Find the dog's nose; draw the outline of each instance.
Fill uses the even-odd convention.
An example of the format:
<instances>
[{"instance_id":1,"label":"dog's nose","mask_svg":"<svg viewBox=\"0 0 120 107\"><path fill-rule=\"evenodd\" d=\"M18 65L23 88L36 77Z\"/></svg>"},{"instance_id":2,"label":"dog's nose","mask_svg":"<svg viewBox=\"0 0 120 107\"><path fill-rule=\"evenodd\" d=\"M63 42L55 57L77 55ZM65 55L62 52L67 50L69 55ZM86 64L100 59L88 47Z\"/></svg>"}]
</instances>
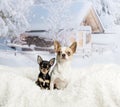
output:
<instances>
[{"instance_id":1,"label":"dog's nose","mask_svg":"<svg viewBox=\"0 0 120 107\"><path fill-rule=\"evenodd\" d=\"M64 59L66 55L64 54L62 54L62 56Z\"/></svg>"}]
</instances>

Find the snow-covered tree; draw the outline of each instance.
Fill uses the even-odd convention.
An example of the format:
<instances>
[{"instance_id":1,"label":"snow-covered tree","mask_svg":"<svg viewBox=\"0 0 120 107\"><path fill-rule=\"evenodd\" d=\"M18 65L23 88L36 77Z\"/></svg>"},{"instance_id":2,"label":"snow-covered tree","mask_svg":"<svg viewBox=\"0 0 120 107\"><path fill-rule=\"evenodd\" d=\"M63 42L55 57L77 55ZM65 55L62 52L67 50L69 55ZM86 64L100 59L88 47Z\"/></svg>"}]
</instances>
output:
<instances>
[{"instance_id":1,"label":"snow-covered tree","mask_svg":"<svg viewBox=\"0 0 120 107\"><path fill-rule=\"evenodd\" d=\"M28 23L27 18L26 20L26 15L29 10L29 7L33 4L33 0L0 0L0 36L16 36L20 34L21 32L25 31L29 24Z\"/></svg>"},{"instance_id":2,"label":"snow-covered tree","mask_svg":"<svg viewBox=\"0 0 120 107\"><path fill-rule=\"evenodd\" d=\"M114 25L117 19L118 9L116 3L117 3L116 0L87 0L85 1L90 1L94 4L93 5L97 11L97 12L101 19L106 29L107 28L112 27L109 25ZM120 4L119 2L118 4Z\"/></svg>"}]
</instances>

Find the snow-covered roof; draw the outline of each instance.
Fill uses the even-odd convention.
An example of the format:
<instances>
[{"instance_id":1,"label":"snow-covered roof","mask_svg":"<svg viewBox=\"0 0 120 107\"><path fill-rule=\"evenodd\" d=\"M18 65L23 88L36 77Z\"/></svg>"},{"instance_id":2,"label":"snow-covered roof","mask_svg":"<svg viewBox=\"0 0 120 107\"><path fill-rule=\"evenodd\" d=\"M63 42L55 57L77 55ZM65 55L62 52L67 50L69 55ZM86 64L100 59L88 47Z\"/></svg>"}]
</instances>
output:
<instances>
[{"instance_id":1,"label":"snow-covered roof","mask_svg":"<svg viewBox=\"0 0 120 107\"><path fill-rule=\"evenodd\" d=\"M76 2L72 4L70 8L71 15L73 15L75 19L76 24L80 24L83 20L85 16L86 16L89 11L89 10L92 5L90 2Z\"/></svg>"},{"instance_id":2,"label":"snow-covered roof","mask_svg":"<svg viewBox=\"0 0 120 107\"><path fill-rule=\"evenodd\" d=\"M39 30L48 29L45 22L47 22L49 14L48 10L47 10L39 5L35 5L31 7L29 16L28 18L31 25L30 31L31 30L37 30L35 29ZM79 26L81 22L82 22L92 6L93 5L89 2L82 2L78 1L80 2L73 2L68 8L70 17L73 17L73 19L71 23L73 23L73 25L78 26ZM64 20L63 18L62 20Z\"/></svg>"}]
</instances>

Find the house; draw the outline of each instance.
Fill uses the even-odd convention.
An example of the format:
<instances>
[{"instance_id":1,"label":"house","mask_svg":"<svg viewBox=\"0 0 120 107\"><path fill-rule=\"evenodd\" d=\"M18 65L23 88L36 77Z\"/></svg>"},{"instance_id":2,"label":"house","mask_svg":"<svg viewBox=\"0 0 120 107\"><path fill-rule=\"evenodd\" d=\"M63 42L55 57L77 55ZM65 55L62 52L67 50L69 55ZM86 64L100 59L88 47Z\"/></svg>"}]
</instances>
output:
<instances>
[{"instance_id":1,"label":"house","mask_svg":"<svg viewBox=\"0 0 120 107\"><path fill-rule=\"evenodd\" d=\"M91 34L102 33L104 33L104 28L102 23L93 5L89 2L83 2L77 1L79 2L74 2L67 8L69 12L70 17L72 17L72 19L70 23L74 23L67 27L67 29L71 29L73 30L68 30L71 32L68 38L70 42L77 41L80 48L91 47L92 39ZM41 30L49 31L50 30L46 24L48 20L48 17L54 14L49 14L49 11L42 7L38 5L36 6L31 7L31 9L30 17L28 17L29 18L31 18L31 22L30 22L32 27L28 30L36 31ZM65 33L61 30L60 34L59 34L60 36L64 34ZM34 14L34 17L31 17L33 14ZM65 19L60 19L63 20ZM62 29L64 28L59 28Z\"/></svg>"},{"instance_id":2,"label":"house","mask_svg":"<svg viewBox=\"0 0 120 107\"><path fill-rule=\"evenodd\" d=\"M74 35L70 37L71 41L77 40L78 42L78 46L81 48L85 48L83 49L87 48L88 49L86 50L91 49L92 39L91 33L92 34L97 34L95 33L101 34L99 33L104 33L104 27L100 19L100 18L97 13L93 5L91 4L93 3L87 2L88 3L84 2L76 2L72 4L70 8L70 10L71 14L75 17L74 21L75 19L74 23L76 23L77 27L74 28L78 31L74 34L77 36L74 36Z\"/></svg>"},{"instance_id":3,"label":"house","mask_svg":"<svg viewBox=\"0 0 120 107\"><path fill-rule=\"evenodd\" d=\"M33 32L34 33L30 33L33 31L28 31L30 32L26 32L19 35L21 36L11 38L10 42L6 42L6 44L7 46L12 48L13 49L17 51L48 51L52 53L53 53L53 49L52 48L53 44L53 40L49 38L45 38L43 34L43 33L41 34L40 32L45 32L43 31L39 31L39 33L38 34Z\"/></svg>"},{"instance_id":4,"label":"house","mask_svg":"<svg viewBox=\"0 0 120 107\"><path fill-rule=\"evenodd\" d=\"M94 7L91 3L81 3L81 1L79 5L79 3L75 4L75 7L74 7L76 11L77 23L79 23L81 27L82 26L90 26L91 28L91 33L104 33L104 27L100 19L100 18L97 13ZM83 5L80 7L78 6Z\"/></svg>"}]
</instances>

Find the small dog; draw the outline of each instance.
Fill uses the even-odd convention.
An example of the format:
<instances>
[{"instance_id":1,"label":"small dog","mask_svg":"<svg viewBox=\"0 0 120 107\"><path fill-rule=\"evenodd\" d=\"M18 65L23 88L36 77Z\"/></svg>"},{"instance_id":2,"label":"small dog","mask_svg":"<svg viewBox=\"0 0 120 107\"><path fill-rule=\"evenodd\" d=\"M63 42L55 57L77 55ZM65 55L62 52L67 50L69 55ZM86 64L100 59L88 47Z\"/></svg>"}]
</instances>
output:
<instances>
[{"instance_id":1,"label":"small dog","mask_svg":"<svg viewBox=\"0 0 120 107\"><path fill-rule=\"evenodd\" d=\"M49 73L49 72L55 61L55 58L53 58L49 61L47 61L43 60L39 55L37 58L38 65L39 63L39 68L40 72L38 76L38 78L36 82L37 85L41 87L41 89L50 89L50 78L51 80Z\"/></svg>"},{"instance_id":2,"label":"small dog","mask_svg":"<svg viewBox=\"0 0 120 107\"><path fill-rule=\"evenodd\" d=\"M71 74L71 68L70 63L73 55L76 51L77 46L77 42L71 43L73 44L69 47L61 47L60 43L57 41L55 41L54 44L55 51L57 54L56 59L56 63L52 71L51 78L50 86L50 90L53 90L55 86L57 89L63 89L67 86L70 81L71 77L70 78Z\"/></svg>"}]
</instances>

